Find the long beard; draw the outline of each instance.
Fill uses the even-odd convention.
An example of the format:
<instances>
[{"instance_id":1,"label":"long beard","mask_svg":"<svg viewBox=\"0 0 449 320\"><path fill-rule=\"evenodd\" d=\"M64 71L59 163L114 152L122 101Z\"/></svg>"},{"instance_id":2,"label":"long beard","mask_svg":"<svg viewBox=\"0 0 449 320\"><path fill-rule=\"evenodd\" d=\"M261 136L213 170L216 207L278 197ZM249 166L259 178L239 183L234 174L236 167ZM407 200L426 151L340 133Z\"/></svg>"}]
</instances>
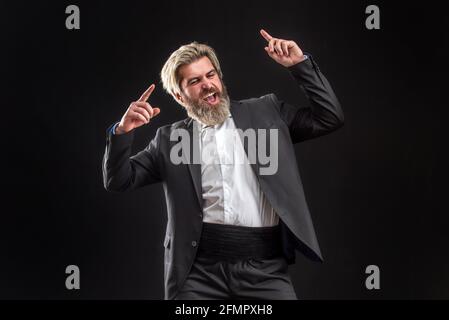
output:
<instances>
[{"instance_id":1,"label":"long beard","mask_svg":"<svg viewBox=\"0 0 449 320\"><path fill-rule=\"evenodd\" d=\"M228 95L227 90L224 84L222 84L222 92L217 94L219 101L218 105L212 106L202 99L195 100L185 97L185 103L183 104L187 112L188 116L206 125L211 125L211 126L223 123L230 115L230 100Z\"/></svg>"}]
</instances>

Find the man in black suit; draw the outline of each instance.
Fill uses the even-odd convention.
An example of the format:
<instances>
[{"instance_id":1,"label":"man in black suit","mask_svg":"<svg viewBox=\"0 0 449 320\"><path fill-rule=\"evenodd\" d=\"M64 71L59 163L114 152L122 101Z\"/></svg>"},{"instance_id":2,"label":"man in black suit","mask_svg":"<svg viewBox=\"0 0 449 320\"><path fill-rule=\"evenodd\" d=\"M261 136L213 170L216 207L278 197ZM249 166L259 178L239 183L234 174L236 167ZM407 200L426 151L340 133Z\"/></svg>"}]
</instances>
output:
<instances>
[{"instance_id":1,"label":"man in black suit","mask_svg":"<svg viewBox=\"0 0 449 320\"><path fill-rule=\"evenodd\" d=\"M164 89L187 110L189 118L160 128L153 139L145 149L131 157L131 147L135 129L145 124L162 111L147 102L155 86L151 85L138 101L132 102L121 120L108 129L107 142L103 163L104 187L110 191L123 192L161 181L165 192L168 215L165 243L165 299L297 299L288 272L288 264L294 263L296 249L315 261L323 261L306 201L297 165L293 144L332 132L343 125L343 112L333 90L310 54L305 54L294 41L275 38L262 29L260 34L268 41L265 50L270 58L287 68L309 100L310 107L297 108L280 100L273 94L240 101L230 100L223 82L220 65L213 49L206 45L195 42L181 47L172 54L163 67L161 74ZM277 157L270 163L260 158L260 150L268 150ZM282 165L278 165L277 154L282 156ZM233 136L229 132L240 133Z\"/></svg>"}]
</instances>

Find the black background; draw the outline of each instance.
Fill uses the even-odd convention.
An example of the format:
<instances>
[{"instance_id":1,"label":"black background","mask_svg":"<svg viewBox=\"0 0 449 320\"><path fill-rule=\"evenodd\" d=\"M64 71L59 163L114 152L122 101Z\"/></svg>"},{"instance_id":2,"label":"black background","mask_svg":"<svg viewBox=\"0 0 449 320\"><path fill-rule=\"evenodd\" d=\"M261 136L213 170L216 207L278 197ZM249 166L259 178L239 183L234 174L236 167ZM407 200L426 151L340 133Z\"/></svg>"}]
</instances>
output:
<instances>
[{"instance_id":1,"label":"black background","mask_svg":"<svg viewBox=\"0 0 449 320\"><path fill-rule=\"evenodd\" d=\"M0 299L163 299L163 240L166 220L163 193L160 185L152 185L128 194L110 194L102 186L101 162L105 148L106 130L151 83L158 84L149 102L161 108L161 113L150 125L137 129L134 145L135 152L145 147L159 126L185 118L185 112L162 89L158 73L169 54L181 45L194 40L207 43L216 49L231 98L240 99L259 96L272 92L285 101L301 106L308 105L288 73L266 55L259 29L263 27L276 37L295 40L303 50L311 53L331 83L344 109L346 122L343 128L329 136L296 145L299 167L325 261L323 265L309 261L300 255L290 270L298 296L305 299L410 299L449 298L449 217L445 204L448 178L448 159L444 125L448 116L447 82L448 20L441 1L412 2L408 1L256 1L217 2L205 1L80 1L0 3L2 67L1 101L2 183L0 254ZM371 264L379 265L381 273L381 289L370 291L365 288L365 267ZM65 289L65 267L72 264L79 266L81 273L81 290ZM79 5L81 13L81 30L67 30L65 8L71 4ZM380 7L381 30L367 30L365 9L371 3Z\"/></svg>"}]
</instances>

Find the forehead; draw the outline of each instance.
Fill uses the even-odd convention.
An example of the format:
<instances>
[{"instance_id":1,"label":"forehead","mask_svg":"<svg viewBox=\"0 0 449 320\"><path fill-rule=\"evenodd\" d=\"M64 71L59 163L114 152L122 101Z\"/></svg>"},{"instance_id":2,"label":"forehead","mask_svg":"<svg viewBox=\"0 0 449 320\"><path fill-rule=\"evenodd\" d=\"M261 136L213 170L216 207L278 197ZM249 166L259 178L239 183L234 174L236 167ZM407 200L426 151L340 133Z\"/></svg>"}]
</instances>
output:
<instances>
[{"instance_id":1,"label":"forehead","mask_svg":"<svg viewBox=\"0 0 449 320\"><path fill-rule=\"evenodd\" d=\"M180 76L181 81L185 80L205 74L215 68L208 57L201 57L201 58L187 65L184 65L180 67L178 71Z\"/></svg>"}]
</instances>

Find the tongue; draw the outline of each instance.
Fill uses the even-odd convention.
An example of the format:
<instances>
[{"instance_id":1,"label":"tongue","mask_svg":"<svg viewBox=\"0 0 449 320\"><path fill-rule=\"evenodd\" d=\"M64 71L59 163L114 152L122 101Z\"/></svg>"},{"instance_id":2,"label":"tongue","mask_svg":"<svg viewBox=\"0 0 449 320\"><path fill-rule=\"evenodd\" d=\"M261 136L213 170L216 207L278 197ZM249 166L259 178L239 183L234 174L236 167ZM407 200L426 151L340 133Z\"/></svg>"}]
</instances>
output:
<instances>
[{"instance_id":1,"label":"tongue","mask_svg":"<svg viewBox=\"0 0 449 320\"><path fill-rule=\"evenodd\" d=\"M215 95L211 95L213 96L209 96L207 99L208 102L211 103L215 101Z\"/></svg>"}]
</instances>

